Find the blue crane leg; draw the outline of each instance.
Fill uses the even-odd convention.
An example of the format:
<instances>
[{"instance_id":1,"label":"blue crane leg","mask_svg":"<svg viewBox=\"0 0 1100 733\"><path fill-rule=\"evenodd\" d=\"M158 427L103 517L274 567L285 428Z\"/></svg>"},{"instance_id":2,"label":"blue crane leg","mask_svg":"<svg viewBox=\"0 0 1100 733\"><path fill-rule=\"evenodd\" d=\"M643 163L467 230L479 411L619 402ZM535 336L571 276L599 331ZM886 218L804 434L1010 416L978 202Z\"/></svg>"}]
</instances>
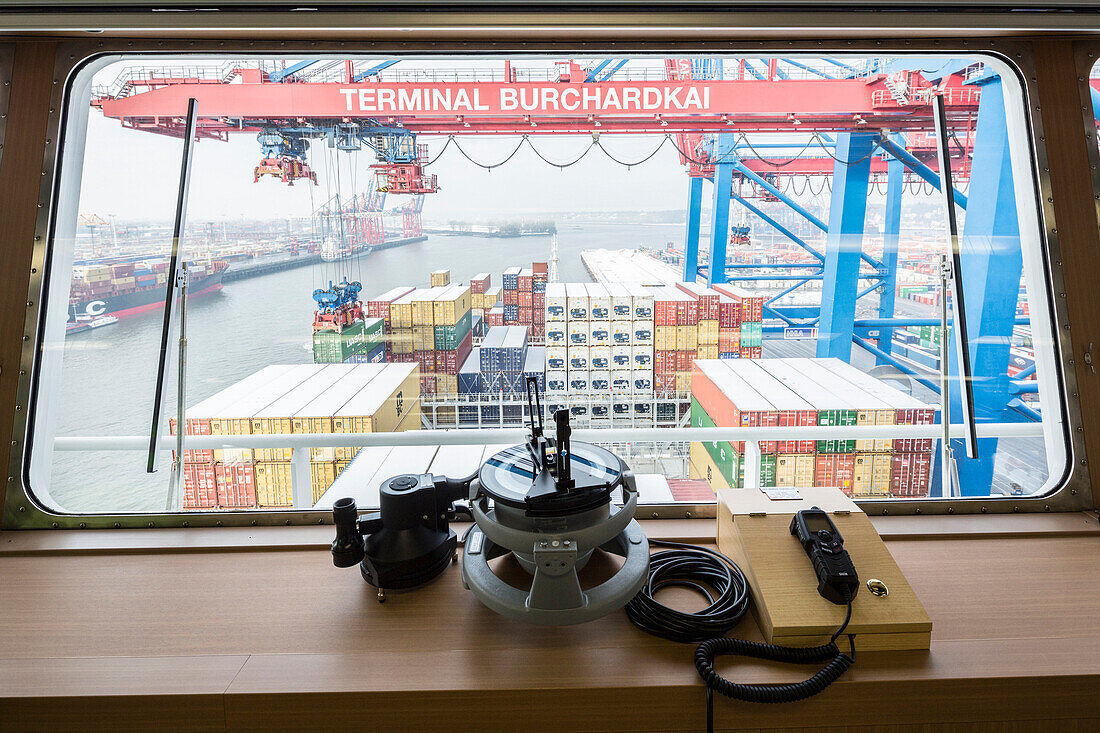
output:
<instances>
[{"instance_id":1,"label":"blue crane leg","mask_svg":"<svg viewBox=\"0 0 1100 733\"><path fill-rule=\"evenodd\" d=\"M688 202L684 245L683 278L684 282L694 282L697 276L698 264L703 177L690 177L689 181Z\"/></svg>"},{"instance_id":2,"label":"blue crane leg","mask_svg":"<svg viewBox=\"0 0 1100 733\"><path fill-rule=\"evenodd\" d=\"M837 136L833 182L825 257L820 324L816 355L820 357L832 357L850 361L855 311L871 162L871 154L875 147L875 135L871 133L842 133Z\"/></svg>"},{"instance_id":3,"label":"blue crane leg","mask_svg":"<svg viewBox=\"0 0 1100 733\"><path fill-rule=\"evenodd\" d=\"M969 194L971 199L983 204L968 209L960 242L964 295L972 369L975 418L978 422L1019 421L1022 415L1008 406L1013 397L1007 370L1022 271L1022 258L1002 83L999 77L992 77L983 86L976 127ZM987 496L992 485L997 439L984 437L977 442L978 459L967 459L962 440L952 441L963 496ZM962 423L956 355L952 342L949 364L951 422Z\"/></svg>"},{"instance_id":4,"label":"blue crane leg","mask_svg":"<svg viewBox=\"0 0 1100 733\"><path fill-rule=\"evenodd\" d=\"M904 186L904 165L900 160L892 159L888 162L887 179L887 189L884 230L883 268L884 272L881 285L878 315L880 319L890 319L894 316L895 302L896 277L902 206L902 197ZM887 354L891 354L894 329L890 327L881 329L878 341L879 349ZM877 356L876 364L886 364L885 360Z\"/></svg>"},{"instance_id":5,"label":"blue crane leg","mask_svg":"<svg viewBox=\"0 0 1100 733\"><path fill-rule=\"evenodd\" d=\"M732 178L734 167L731 161L735 135L724 133L718 135L718 141L716 159L723 162L716 163L714 175L713 208L710 237L708 285L727 282L726 267L726 253L729 234L729 218L732 193Z\"/></svg>"}]
</instances>

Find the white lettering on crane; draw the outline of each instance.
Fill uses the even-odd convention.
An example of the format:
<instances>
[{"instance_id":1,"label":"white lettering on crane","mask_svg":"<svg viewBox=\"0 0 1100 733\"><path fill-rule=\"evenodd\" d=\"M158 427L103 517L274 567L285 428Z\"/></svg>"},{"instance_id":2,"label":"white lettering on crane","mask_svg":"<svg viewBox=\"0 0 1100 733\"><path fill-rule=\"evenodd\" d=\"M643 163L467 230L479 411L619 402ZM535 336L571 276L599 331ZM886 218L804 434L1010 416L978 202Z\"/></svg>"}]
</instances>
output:
<instances>
[{"instance_id":1,"label":"white lettering on crane","mask_svg":"<svg viewBox=\"0 0 1100 733\"><path fill-rule=\"evenodd\" d=\"M398 92L398 105L404 111L419 111L422 109L421 102L421 89L408 90L402 87Z\"/></svg>"},{"instance_id":2,"label":"white lettering on crane","mask_svg":"<svg viewBox=\"0 0 1100 733\"><path fill-rule=\"evenodd\" d=\"M541 91L541 101L542 111L548 111L552 106L555 111L559 110L558 97L558 89L552 88L543 88Z\"/></svg>"},{"instance_id":3,"label":"white lettering on crane","mask_svg":"<svg viewBox=\"0 0 1100 733\"><path fill-rule=\"evenodd\" d=\"M500 89L499 99L501 111L512 111L517 109L518 105L518 89L505 87Z\"/></svg>"},{"instance_id":4,"label":"white lettering on crane","mask_svg":"<svg viewBox=\"0 0 1100 733\"><path fill-rule=\"evenodd\" d=\"M538 89L520 89L520 106L526 111L534 111L538 106ZM526 91L531 91L531 100L528 102Z\"/></svg>"},{"instance_id":5,"label":"white lettering on crane","mask_svg":"<svg viewBox=\"0 0 1100 733\"><path fill-rule=\"evenodd\" d=\"M641 110L641 90L637 88L628 88L623 89L622 101L623 100L622 108L625 112L633 103L635 110Z\"/></svg>"},{"instance_id":6,"label":"white lettering on crane","mask_svg":"<svg viewBox=\"0 0 1100 733\"><path fill-rule=\"evenodd\" d=\"M447 111L451 111L451 90L432 89L432 99L430 107L433 111L439 111L441 108Z\"/></svg>"},{"instance_id":7,"label":"white lettering on crane","mask_svg":"<svg viewBox=\"0 0 1100 733\"><path fill-rule=\"evenodd\" d=\"M358 95L359 111L376 111L374 105L375 103L373 98L375 91L374 89L360 89Z\"/></svg>"},{"instance_id":8,"label":"white lettering on crane","mask_svg":"<svg viewBox=\"0 0 1100 733\"><path fill-rule=\"evenodd\" d=\"M644 107L647 109L657 109L661 108L662 96L661 90L653 87L646 87L643 91Z\"/></svg>"},{"instance_id":9,"label":"white lettering on crane","mask_svg":"<svg viewBox=\"0 0 1100 733\"><path fill-rule=\"evenodd\" d=\"M352 107L352 97L357 93L357 89L340 89L339 92L345 96L346 102L346 110L350 112L353 108Z\"/></svg>"},{"instance_id":10,"label":"white lettering on crane","mask_svg":"<svg viewBox=\"0 0 1100 733\"><path fill-rule=\"evenodd\" d=\"M474 109L480 111L486 111L491 108L487 105L483 105L481 102L480 89L475 89L473 103L474 101Z\"/></svg>"},{"instance_id":11,"label":"white lettering on crane","mask_svg":"<svg viewBox=\"0 0 1100 733\"><path fill-rule=\"evenodd\" d=\"M474 111L468 94L465 89L460 88L456 95L453 108L456 111L463 107L467 111Z\"/></svg>"},{"instance_id":12,"label":"white lettering on crane","mask_svg":"<svg viewBox=\"0 0 1100 733\"><path fill-rule=\"evenodd\" d=\"M387 104L390 111L397 111L395 100L396 95L395 90L387 88L378 89L377 99L378 97L378 111L385 111Z\"/></svg>"},{"instance_id":13,"label":"white lettering on crane","mask_svg":"<svg viewBox=\"0 0 1100 733\"><path fill-rule=\"evenodd\" d=\"M696 109L702 110L704 108L700 100L698 91L696 88L692 87L688 89L684 104L682 108L686 108L693 105ZM709 100L709 87L705 88L708 94L708 102Z\"/></svg>"},{"instance_id":14,"label":"white lettering on crane","mask_svg":"<svg viewBox=\"0 0 1100 733\"><path fill-rule=\"evenodd\" d=\"M664 91L664 106L669 109L670 109L674 106L679 109L684 109L684 104L679 100L678 95L683 91L683 87L676 87L672 89L666 87Z\"/></svg>"},{"instance_id":15,"label":"white lettering on crane","mask_svg":"<svg viewBox=\"0 0 1100 733\"><path fill-rule=\"evenodd\" d=\"M624 109L623 105L620 101L618 93L616 89L613 87L607 90L603 103L603 110L610 110L613 106L620 110Z\"/></svg>"},{"instance_id":16,"label":"white lettering on crane","mask_svg":"<svg viewBox=\"0 0 1100 733\"><path fill-rule=\"evenodd\" d=\"M584 85L582 91L583 107L586 112L593 108L598 111L602 111L600 103L600 90L598 85Z\"/></svg>"},{"instance_id":17,"label":"white lettering on crane","mask_svg":"<svg viewBox=\"0 0 1100 733\"><path fill-rule=\"evenodd\" d=\"M560 95L560 99L562 108L568 111L576 110L580 104L579 97L581 96L580 91L575 88L571 87L563 90ZM566 95L571 95L576 101L570 103L566 101Z\"/></svg>"}]
</instances>

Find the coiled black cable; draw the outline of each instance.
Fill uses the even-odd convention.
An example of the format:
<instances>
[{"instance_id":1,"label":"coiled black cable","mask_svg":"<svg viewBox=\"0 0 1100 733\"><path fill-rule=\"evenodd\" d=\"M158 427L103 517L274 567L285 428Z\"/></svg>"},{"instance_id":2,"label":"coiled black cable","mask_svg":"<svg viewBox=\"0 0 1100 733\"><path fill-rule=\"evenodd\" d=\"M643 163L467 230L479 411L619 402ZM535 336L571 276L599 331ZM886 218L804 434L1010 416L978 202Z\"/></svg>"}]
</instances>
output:
<instances>
[{"instance_id":1,"label":"coiled black cable","mask_svg":"<svg viewBox=\"0 0 1100 733\"><path fill-rule=\"evenodd\" d=\"M673 542L650 540L650 544L674 549L652 555L648 581L641 591L626 606L626 613L633 623L646 632L675 641L686 642L701 641L695 652L695 665L706 686L708 733L713 731L713 691L738 700L757 703L780 703L801 700L820 693L853 665L855 656L853 635L848 635L850 654L841 652L836 643L849 624L852 612L852 598L848 600L845 620L826 644L814 647L794 648L724 637L743 617L748 607L747 585L744 576L736 564L720 553L705 548ZM802 664L828 662L825 666L807 680L788 684L744 684L725 679L714 670L714 657L731 654L785 663ZM697 613L684 613L663 605L653 598L657 590L672 586L690 588L706 597L710 606Z\"/></svg>"},{"instance_id":2,"label":"coiled black cable","mask_svg":"<svg viewBox=\"0 0 1100 733\"><path fill-rule=\"evenodd\" d=\"M650 545L674 548L651 555L649 575L646 586L624 607L629 619L639 628L649 633L678 642L697 642L724 635L741 620L748 608L747 583L739 568L723 554L705 548L679 543L650 539ZM682 587L694 590L706 597L709 605L698 613L686 613L667 607L654 599L656 592L665 587Z\"/></svg>"}]
</instances>

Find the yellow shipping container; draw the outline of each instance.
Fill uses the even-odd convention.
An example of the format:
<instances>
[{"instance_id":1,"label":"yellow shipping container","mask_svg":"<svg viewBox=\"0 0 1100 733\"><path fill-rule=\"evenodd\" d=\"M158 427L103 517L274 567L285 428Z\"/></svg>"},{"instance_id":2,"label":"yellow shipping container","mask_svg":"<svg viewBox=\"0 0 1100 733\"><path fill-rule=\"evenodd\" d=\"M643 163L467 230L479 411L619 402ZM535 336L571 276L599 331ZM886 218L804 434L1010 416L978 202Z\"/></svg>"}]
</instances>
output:
<instances>
[{"instance_id":1,"label":"yellow shipping container","mask_svg":"<svg viewBox=\"0 0 1100 733\"><path fill-rule=\"evenodd\" d=\"M437 384L436 388L437 394L446 395L458 395L458 379L456 375L444 374L440 374L436 376Z\"/></svg>"},{"instance_id":2,"label":"yellow shipping container","mask_svg":"<svg viewBox=\"0 0 1100 733\"><path fill-rule=\"evenodd\" d=\"M896 421L896 410L890 409L880 410L859 410L857 414L857 425L894 425ZM891 451L893 439L864 439L855 441L855 451Z\"/></svg>"},{"instance_id":3,"label":"yellow shipping container","mask_svg":"<svg viewBox=\"0 0 1100 733\"><path fill-rule=\"evenodd\" d=\"M691 386L691 372L676 372L676 390L679 392L690 392Z\"/></svg>"},{"instance_id":4,"label":"yellow shipping container","mask_svg":"<svg viewBox=\"0 0 1100 733\"><path fill-rule=\"evenodd\" d=\"M434 301L446 288L430 288L413 292L412 309L412 326L426 326L430 327L434 325Z\"/></svg>"},{"instance_id":5,"label":"yellow shipping container","mask_svg":"<svg viewBox=\"0 0 1100 733\"><path fill-rule=\"evenodd\" d=\"M677 326L677 350L690 351L695 351L697 347L697 333L696 326Z\"/></svg>"},{"instance_id":6,"label":"yellow shipping container","mask_svg":"<svg viewBox=\"0 0 1100 733\"><path fill-rule=\"evenodd\" d=\"M335 480L338 474L336 467L336 463L333 459L332 461L321 461L311 462L310 470L311 476L312 503L316 504L320 497L329 487Z\"/></svg>"},{"instance_id":7,"label":"yellow shipping container","mask_svg":"<svg viewBox=\"0 0 1100 733\"><path fill-rule=\"evenodd\" d=\"M411 328L413 324L412 309L413 297L417 291L413 292L390 304L390 327L393 329Z\"/></svg>"},{"instance_id":8,"label":"yellow shipping container","mask_svg":"<svg viewBox=\"0 0 1100 733\"><path fill-rule=\"evenodd\" d=\"M776 460L776 486L809 487L814 486L815 468L815 456L811 454L779 454Z\"/></svg>"},{"instance_id":9,"label":"yellow shipping container","mask_svg":"<svg viewBox=\"0 0 1100 733\"><path fill-rule=\"evenodd\" d=\"M418 364L387 364L387 373L375 378L362 392L358 393L332 417L333 433L359 433L390 432L419 429L420 368ZM358 451L358 447L342 447L335 450L335 460L350 460ZM405 419L411 414L416 414L416 420Z\"/></svg>"},{"instance_id":10,"label":"yellow shipping container","mask_svg":"<svg viewBox=\"0 0 1100 733\"><path fill-rule=\"evenodd\" d=\"M411 354L414 350L414 337L413 330L410 326L409 328L394 328L389 337L390 350L396 354Z\"/></svg>"},{"instance_id":11,"label":"yellow shipping container","mask_svg":"<svg viewBox=\"0 0 1100 733\"><path fill-rule=\"evenodd\" d=\"M455 286L446 290L437 297L434 302L434 325L455 325L471 308L471 292L469 287Z\"/></svg>"},{"instance_id":12,"label":"yellow shipping container","mask_svg":"<svg viewBox=\"0 0 1100 733\"><path fill-rule=\"evenodd\" d=\"M434 330L434 326L414 326L412 330L413 338L413 351L434 351L435 341Z\"/></svg>"},{"instance_id":13,"label":"yellow shipping container","mask_svg":"<svg viewBox=\"0 0 1100 733\"><path fill-rule=\"evenodd\" d=\"M709 345L718 346L718 341L719 326L717 320L703 320L698 322L697 327L697 341L698 345Z\"/></svg>"},{"instance_id":14,"label":"yellow shipping container","mask_svg":"<svg viewBox=\"0 0 1100 733\"><path fill-rule=\"evenodd\" d=\"M253 417L251 421L251 434L257 435L288 434L293 432L291 417ZM289 448L260 448L254 450L255 459L259 461L289 461L293 450Z\"/></svg>"},{"instance_id":15,"label":"yellow shipping container","mask_svg":"<svg viewBox=\"0 0 1100 733\"><path fill-rule=\"evenodd\" d=\"M883 453L857 453L855 455L853 479L853 495L860 496L882 496L889 495L892 465L892 455Z\"/></svg>"},{"instance_id":16,"label":"yellow shipping container","mask_svg":"<svg viewBox=\"0 0 1100 733\"><path fill-rule=\"evenodd\" d=\"M440 286L446 286L450 284L450 271L445 269L446 270L441 270L433 271L430 275L430 283L433 287Z\"/></svg>"},{"instance_id":17,"label":"yellow shipping container","mask_svg":"<svg viewBox=\"0 0 1100 733\"><path fill-rule=\"evenodd\" d=\"M256 462L254 469L254 476L258 507L289 507L293 506L292 476L291 465L289 461L279 461L277 462Z\"/></svg>"},{"instance_id":18,"label":"yellow shipping container","mask_svg":"<svg viewBox=\"0 0 1100 733\"><path fill-rule=\"evenodd\" d=\"M136 281L136 277L130 276L128 277L122 277L116 278L112 281L117 285L122 286L134 285Z\"/></svg>"},{"instance_id":19,"label":"yellow shipping container","mask_svg":"<svg viewBox=\"0 0 1100 733\"><path fill-rule=\"evenodd\" d=\"M718 345L699 345L696 351L696 359L718 359L719 357Z\"/></svg>"},{"instance_id":20,"label":"yellow shipping container","mask_svg":"<svg viewBox=\"0 0 1100 733\"><path fill-rule=\"evenodd\" d=\"M655 326L655 349L659 351L672 351L677 349L677 326Z\"/></svg>"},{"instance_id":21,"label":"yellow shipping container","mask_svg":"<svg viewBox=\"0 0 1100 733\"><path fill-rule=\"evenodd\" d=\"M702 443L698 442L692 442L689 450L690 462L690 468L689 477L706 480L714 490L732 488L726 480L721 471L707 452Z\"/></svg>"}]
</instances>

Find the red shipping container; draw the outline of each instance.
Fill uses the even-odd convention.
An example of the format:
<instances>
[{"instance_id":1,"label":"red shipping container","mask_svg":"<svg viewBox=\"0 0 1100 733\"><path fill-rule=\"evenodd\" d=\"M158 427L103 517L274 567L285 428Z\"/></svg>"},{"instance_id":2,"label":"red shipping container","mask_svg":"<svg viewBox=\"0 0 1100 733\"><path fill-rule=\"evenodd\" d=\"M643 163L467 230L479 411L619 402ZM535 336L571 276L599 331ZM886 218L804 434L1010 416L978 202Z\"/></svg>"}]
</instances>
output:
<instances>
[{"instance_id":1,"label":"red shipping container","mask_svg":"<svg viewBox=\"0 0 1100 733\"><path fill-rule=\"evenodd\" d=\"M210 435L211 431L209 419L187 418L185 422L185 435ZM200 449L184 449L184 462L213 462L213 451ZM170 435L176 435L176 418L170 418ZM175 451L172 452L173 458L175 460Z\"/></svg>"},{"instance_id":2,"label":"red shipping container","mask_svg":"<svg viewBox=\"0 0 1100 733\"><path fill-rule=\"evenodd\" d=\"M935 420L935 411L930 408L927 409L899 409L896 413L896 425L933 425ZM893 445L895 453L909 453L928 452L932 450L934 438L924 439L895 439Z\"/></svg>"},{"instance_id":3,"label":"red shipping container","mask_svg":"<svg viewBox=\"0 0 1100 733\"><path fill-rule=\"evenodd\" d=\"M242 508L255 506L257 502L254 475L254 464L250 462L235 462L231 463L219 463L215 465L217 500L219 506L230 508Z\"/></svg>"},{"instance_id":4,"label":"red shipping container","mask_svg":"<svg viewBox=\"0 0 1100 733\"><path fill-rule=\"evenodd\" d=\"M453 350L441 350L435 352L435 372L439 373L453 375L457 374L457 370L469 355L472 349L472 333L469 333L463 340L457 349Z\"/></svg>"},{"instance_id":5,"label":"red shipping container","mask_svg":"<svg viewBox=\"0 0 1100 733\"><path fill-rule=\"evenodd\" d=\"M535 280L539 280L541 275L541 281L546 281L548 272L548 262L533 262L531 267Z\"/></svg>"},{"instance_id":6,"label":"red shipping container","mask_svg":"<svg viewBox=\"0 0 1100 733\"><path fill-rule=\"evenodd\" d=\"M502 290L503 298L503 303L506 305L518 305L518 290Z\"/></svg>"},{"instance_id":7,"label":"red shipping container","mask_svg":"<svg viewBox=\"0 0 1100 733\"><path fill-rule=\"evenodd\" d=\"M545 324L541 322L538 322L532 325L529 333L532 338L540 340L544 338L545 334Z\"/></svg>"},{"instance_id":8,"label":"red shipping container","mask_svg":"<svg viewBox=\"0 0 1100 733\"><path fill-rule=\"evenodd\" d=\"M715 491L705 479L668 479L667 483L675 501L684 502L710 502L715 499Z\"/></svg>"},{"instance_id":9,"label":"red shipping container","mask_svg":"<svg viewBox=\"0 0 1100 733\"><path fill-rule=\"evenodd\" d=\"M759 359L762 355L762 347L740 347L739 352L740 358L748 358Z\"/></svg>"},{"instance_id":10,"label":"red shipping container","mask_svg":"<svg viewBox=\"0 0 1100 733\"><path fill-rule=\"evenodd\" d=\"M817 425L818 416L816 410L783 410L778 413L777 425L783 427L807 427ZM783 454L795 453L800 454L814 453L816 449L816 441L812 440L796 441L776 441L776 452Z\"/></svg>"},{"instance_id":11,"label":"red shipping container","mask_svg":"<svg viewBox=\"0 0 1100 733\"><path fill-rule=\"evenodd\" d=\"M545 307L545 291L540 292L532 292L532 307L539 310L543 310Z\"/></svg>"},{"instance_id":12,"label":"red shipping container","mask_svg":"<svg viewBox=\"0 0 1100 733\"><path fill-rule=\"evenodd\" d=\"M740 344L740 333L739 329L723 328L719 328L719 353L726 354L739 352Z\"/></svg>"},{"instance_id":13,"label":"red shipping container","mask_svg":"<svg viewBox=\"0 0 1100 733\"><path fill-rule=\"evenodd\" d=\"M717 320L719 316L719 293L710 288L693 283L676 283L677 288L696 300L698 312L698 320Z\"/></svg>"},{"instance_id":14,"label":"red shipping container","mask_svg":"<svg viewBox=\"0 0 1100 733\"><path fill-rule=\"evenodd\" d=\"M819 453L815 460L815 487L833 487L841 489L847 495L851 495L853 483L855 459L855 454L831 454Z\"/></svg>"},{"instance_id":15,"label":"red shipping container","mask_svg":"<svg viewBox=\"0 0 1100 733\"><path fill-rule=\"evenodd\" d=\"M434 395L436 392L436 380L435 376L423 376L420 378L421 394Z\"/></svg>"},{"instance_id":16,"label":"red shipping container","mask_svg":"<svg viewBox=\"0 0 1100 733\"><path fill-rule=\"evenodd\" d=\"M676 361L676 372L688 372L692 370L692 366L694 361L695 351L685 350L674 352L677 354Z\"/></svg>"},{"instance_id":17,"label":"red shipping container","mask_svg":"<svg viewBox=\"0 0 1100 733\"><path fill-rule=\"evenodd\" d=\"M699 310L698 303L694 300L682 300L680 301L675 301L676 311L676 325L697 325L699 318Z\"/></svg>"},{"instance_id":18,"label":"red shipping container","mask_svg":"<svg viewBox=\"0 0 1100 733\"><path fill-rule=\"evenodd\" d=\"M184 464L184 480L183 509L191 509L214 508L217 504L217 494L214 464L210 463Z\"/></svg>"},{"instance_id":19,"label":"red shipping container","mask_svg":"<svg viewBox=\"0 0 1100 733\"><path fill-rule=\"evenodd\" d=\"M654 315L655 325L660 326L670 326L677 325L677 320L676 301L660 300L655 300L654 307Z\"/></svg>"},{"instance_id":20,"label":"red shipping container","mask_svg":"<svg viewBox=\"0 0 1100 733\"><path fill-rule=\"evenodd\" d=\"M928 496L930 486L932 458L930 453L900 453L893 456L890 490L892 495L898 497L919 497Z\"/></svg>"},{"instance_id":21,"label":"red shipping container","mask_svg":"<svg viewBox=\"0 0 1100 733\"><path fill-rule=\"evenodd\" d=\"M435 351L429 351L425 350L413 352L416 361L420 362L420 368L422 373L435 373Z\"/></svg>"},{"instance_id":22,"label":"red shipping container","mask_svg":"<svg viewBox=\"0 0 1100 733\"><path fill-rule=\"evenodd\" d=\"M654 365L655 373L661 375L674 375L677 370L677 352L670 350L655 351Z\"/></svg>"},{"instance_id":23,"label":"red shipping container","mask_svg":"<svg viewBox=\"0 0 1100 733\"><path fill-rule=\"evenodd\" d=\"M521 290L518 295L518 304L521 309L526 308L532 308L533 304L533 292Z\"/></svg>"},{"instance_id":24,"label":"red shipping container","mask_svg":"<svg viewBox=\"0 0 1100 733\"><path fill-rule=\"evenodd\" d=\"M471 279L470 283L471 293L474 294L483 294L490 288L491 278L487 273L484 277L480 278Z\"/></svg>"},{"instance_id":25,"label":"red shipping container","mask_svg":"<svg viewBox=\"0 0 1100 733\"><path fill-rule=\"evenodd\" d=\"M530 307L521 305L518 310L518 322L522 325L532 325L533 321L533 309Z\"/></svg>"},{"instance_id":26,"label":"red shipping container","mask_svg":"<svg viewBox=\"0 0 1100 733\"><path fill-rule=\"evenodd\" d=\"M498 326L503 325L503 309L499 308L492 308L485 314L486 324L489 326Z\"/></svg>"},{"instance_id":27,"label":"red shipping container","mask_svg":"<svg viewBox=\"0 0 1100 733\"><path fill-rule=\"evenodd\" d=\"M517 276L519 291L525 291L530 292L533 287L533 281L532 274L521 274Z\"/></svg>"},{"instance_id":28,"label":"red shipping container","mask_svg":"<svg viewBox=\"0 0 1100 733\"><path fill-rule=\"evenodd\" d=\"M719 300L719 312L718 319L720 328L739 328L741 324L741 310L740 305L727 296L722 295Z\"/></svg>"}]
</instances>

